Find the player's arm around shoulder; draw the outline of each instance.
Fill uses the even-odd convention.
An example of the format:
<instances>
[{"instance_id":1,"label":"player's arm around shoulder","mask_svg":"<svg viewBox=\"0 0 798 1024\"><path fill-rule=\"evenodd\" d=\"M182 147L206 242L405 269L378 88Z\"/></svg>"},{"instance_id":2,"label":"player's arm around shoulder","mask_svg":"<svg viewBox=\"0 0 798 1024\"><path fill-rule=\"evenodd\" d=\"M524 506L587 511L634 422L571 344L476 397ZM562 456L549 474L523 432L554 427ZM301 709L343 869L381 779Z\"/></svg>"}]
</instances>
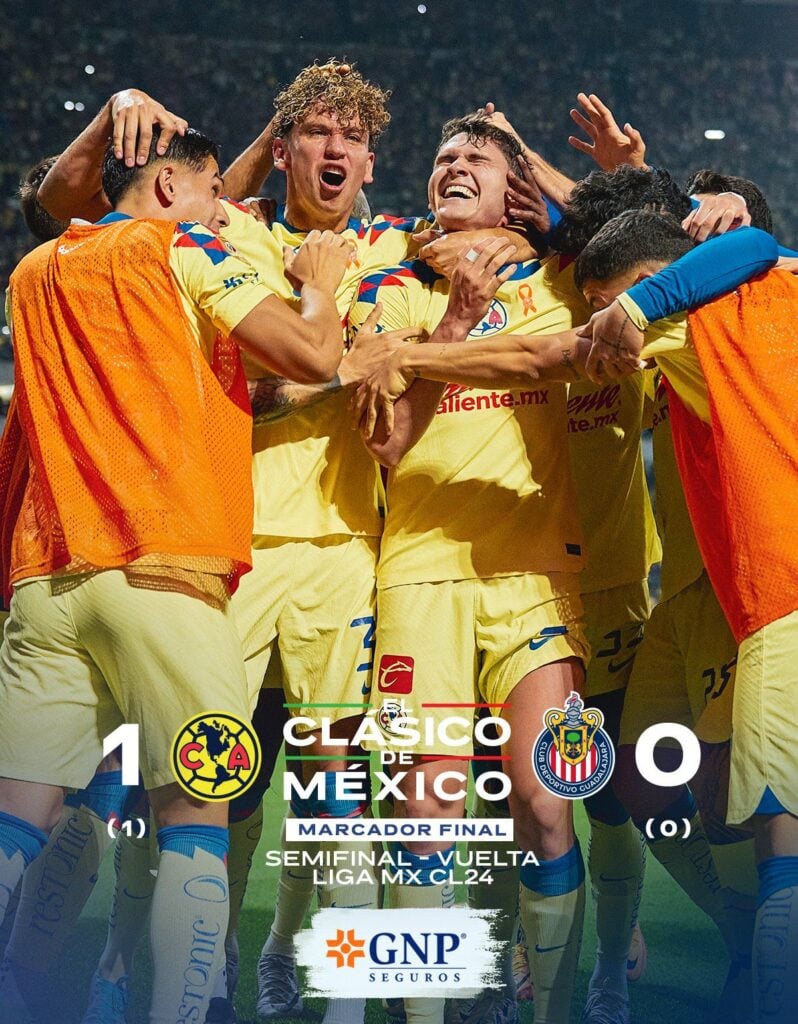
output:
<instances>
[{"instance_id":1,"label":"player's arm around shoulder","mask_svg":"<svg viewBox=\"0 0 798 1024\"><path fill-rule=\"evenodd\" d=\"M377 330L382 307L378 302L354 336L350 345L344 352L335 374L329 382L312 385L297 384L283 377L275 376L260 377L250 381L249 388L255 425L277 422L301 410L305 410L324 401L334 394L356 387L393 352L400 346L411 340L417 333L415 327L392 330Z\"/></svg>"},{"instance_id":2,"label":"player's arm around shoulder","mask_svg":"<svg viewBox=\"0 0 798 1024\"><path fill-rule=\"evenodd\" d=\"M242 350L267 369L301 383L317 383L330 380L335 374L341 356L341 328L334 294L349 259L350 246L345 240L330 232L311 232L298 251L285 249L284 254L286 276L300 296L301 308L298 313L270 291L252 266L232 251L232 247L200 225L182 225L176 227L176 240L172 247L172 271L187 295L222 334L229 334Z\"/></svg>"},{"instance_id":3,"label":"player's arm around shoulder","mask_svg":"<svg viewBox=\"0 0 798 1024\"><path fill-rule=\"evenodd\" d=\"M432 352L445 364L443 353L451 346L462 347L471 329L485 314L497 290L515 272L516 264L507 262L515 250L512 242L500 237L484 240L462 254L452 275L445 312L433 319L430 305L425 318L432 328L428 343L416 346L402 346L359 388L356 406L364 442L374 458L388 468L395 467L427 430L437 410L445 383L452 378L444 375L433 379L417 380L421 375L410 368L415 355L423 360Z\"/></svg>"}]
</instances>

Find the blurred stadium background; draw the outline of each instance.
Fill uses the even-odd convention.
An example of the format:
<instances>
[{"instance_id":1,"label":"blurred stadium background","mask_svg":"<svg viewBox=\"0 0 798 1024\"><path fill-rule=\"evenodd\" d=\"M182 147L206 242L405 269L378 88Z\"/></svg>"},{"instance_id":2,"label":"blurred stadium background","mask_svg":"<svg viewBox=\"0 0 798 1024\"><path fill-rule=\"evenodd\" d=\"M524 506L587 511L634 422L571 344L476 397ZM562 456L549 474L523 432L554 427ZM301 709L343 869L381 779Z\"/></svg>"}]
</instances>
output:
<instances>
[{"instance_id":1,"label":"blurred stadium background","mask_svg":"<svg viewBox=\"0 0 798 1024\"><path fill-rule=\"evenodd\" d=\"M364 73L393 90L393 123L379 147L376 182L368 192L373 211L408 214L423 210L429 162L442 120L493 100L547 158L576 177L590 170L589 161L568 147L569 111L579 90L595 91L613 108L620 123L628 120L644 133L650 160L684 180L692 170L706 166L749 177L761 184L774 209L777 234L785 244L798 245L798 171L790 143L798 127L798 7L794 1L726 0L618 0L614 3L456 0L336 0L268 1L257 4L220 0L210 4L140 0L133 8L113 2L0 0L0 46L4 67L0 112L0 136L7 141L0 160L2 248L0 252L0 281L4 288L12 268L33 244L17 208L15 192L22 173L42 157L62 150L114 90L139 86L223 143L223 160L232 158L258 133L271 115L273 95L306 63L335 54L356 60ZM266 189L279 196L283 182L274 179ZM0 384L9 382L10 367L0 365Z\"/></svg>"},{"instance_id":2,"label":"blurred stadium background","mask_svg":"<svg viewBox=\"0 0 798 1024\"><path fill-rule=\"evenodd\" d=\"M16 262L33 244L17 207L16 188L23 172L42 157L62 151L114 90L139 86L223 143L223 165L244 148L269 119L276 90L308 62L334 55L357 61L364 74L393 90L393 122L379 147L376 180L368 194L374 212L423 213L426 178L442 121L492 100L506 113L530 144L569 174L582 177L593 165L567 145L572 126L568 113L578 91L595 91L611 106L620 124L628 120L644 134L651 163L670 169L680 181L702 166L757 180L772 205L777 235L784 244L798 246L798 174L792 142L798 127L798 3L751 0L618 0L614 3L454 0L334 0L266 0L258 4L219 0L211 4L141 0L134 7L105 3L0 0L0 46L4 69L0 106L0 185L2 189L0 275L3 289ZM651 857L641 920L654 953L646 980L632 992L633 1013L646 1024L676 1024L706 1017L725 972L720 943L707 922L665 879ZM61 1020L79 1021L89 975L102 944L110 876L108 864L56 984L65 994ZM257 863L242 924L241 1009L245 1018L254 1010L253 962L270 922L276 873ZM263 843L276 844L282 810L280 794L269 793ZM595 943L588 927L574 1013L581 1007ZM149 971L144 947L132 1019L144 1020L143 981ZM10 349L0 344L0 387L11 383ZM280 197L283 185L277 174L264 191ZM371 1007L369 1021L381 1019Z\"/></svg>"}]
</instances>

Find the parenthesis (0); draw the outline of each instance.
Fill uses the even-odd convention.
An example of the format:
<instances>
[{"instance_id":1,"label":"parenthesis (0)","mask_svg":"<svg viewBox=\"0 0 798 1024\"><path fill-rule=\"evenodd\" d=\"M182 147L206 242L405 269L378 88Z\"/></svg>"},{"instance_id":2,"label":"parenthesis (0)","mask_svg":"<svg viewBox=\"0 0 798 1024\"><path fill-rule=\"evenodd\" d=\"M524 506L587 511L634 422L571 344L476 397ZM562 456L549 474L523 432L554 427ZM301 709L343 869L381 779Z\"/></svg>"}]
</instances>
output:
<instances>
[{"instance_id":1,"label":"parenthesis (0)","mask_svg":"<svg viewBox=\"0 0 798 1024\"><path fill-rule=\"evenodd\" d=\"M691 831L690 821L684 817L683 821L684 829L684 839L689 838Z\"/></svg>"},{"instance_id":2,"label":"parenthesis (0)","mask_svg":"<svg viewBox=\"0 0 798 1024\"><path fill-rule=\"evenodd\" d=\"M646 823L645 828L645 833L648 839L653 841L656 838L653 834L653 826L654 820L653 818L649 818Z\"/></svg>"}]
</instances>

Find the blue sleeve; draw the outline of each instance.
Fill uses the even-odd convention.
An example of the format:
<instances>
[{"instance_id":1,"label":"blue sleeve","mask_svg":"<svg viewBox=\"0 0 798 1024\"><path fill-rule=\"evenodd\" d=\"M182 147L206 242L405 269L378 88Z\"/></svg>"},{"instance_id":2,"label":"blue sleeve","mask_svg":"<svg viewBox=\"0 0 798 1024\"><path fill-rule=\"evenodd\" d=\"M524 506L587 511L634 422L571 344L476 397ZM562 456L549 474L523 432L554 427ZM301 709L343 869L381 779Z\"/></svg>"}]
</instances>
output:
<instances>
[{"instance_id":1,"label":"blue sleeve","mask_svg":"<svg viewBox=\"0 0 798 1024\"><path fill-rule=\"evenodd\" d=\"M628 292L629 297L637 304L649 322L698 306L732 290L749 279L772 268L778 260L778 245L770 234L752 227L744 227L710 239L651 277L633 286Z\"/></svg>"},{"instance_id":2,"label":"blue sleeve","mask_svg":"<svg viewBox=\"0 0 798 1024\"><path fill-rule=\"evenodd\" d=\"M544 196L544 201L548 211L550 222L550 231L553 231L563 219L563 214L559 207Z\"/></svg>"},{"instance_id":3,"label":"blue sleeve","mask_svg":"<svg viewBox=\"0 0 798 1024\"><path fill-rule=\"evenodd\" d=\"M779 256L788 257L793 258L798 257L798 252L785 247L779 244L778 247L778 252Z\"/></svg>"}]
</instances>

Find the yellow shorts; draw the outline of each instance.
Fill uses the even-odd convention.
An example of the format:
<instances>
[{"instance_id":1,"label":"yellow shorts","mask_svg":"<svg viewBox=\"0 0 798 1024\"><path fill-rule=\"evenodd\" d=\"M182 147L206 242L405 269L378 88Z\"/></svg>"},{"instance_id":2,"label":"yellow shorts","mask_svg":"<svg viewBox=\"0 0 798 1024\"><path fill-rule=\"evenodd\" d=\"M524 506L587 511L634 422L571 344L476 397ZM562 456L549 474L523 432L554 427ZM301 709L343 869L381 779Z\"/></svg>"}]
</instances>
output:
<instances>
[{"instance_id":1,"label":"yellow shorts","mask_svg":"<svg viewBox=\"0 0 798 1024\"><path fill-rule=\"evenodd\" d=\"M139 724L140 771L148 789L176 782L170 763L172 742L185 720L208 711L224 711L248 720L249 713L242 653L231 613L181 592L132 586L122 570L106 570L95 574L26 582L15 587L0 657L0 776L79 789L87 786L103 756L103 739L123 722Z\"/></svg>"},{"instance_id":2,"label":"yellow shorts","mask_svg":"<svg viewBox=\"0 0 798 1024\"><path fill-rule=\"evenodd\" d=\"M728 821L732 824L744 823L755 812L767 787L787 811L798 817L798 751L795 738L795 723L798 716L798 610L759 629L740 644L734 699Z\"/></svg>"},{"instance_id":3,"label":"yellow shorts","mask_svg":"<svg viewBox=\"0 0 798 1024\"><path fill-rule=\"evenodd\" d=\"M592 697L625 688L628 683L638 647L643 639L644 627L650 613L649 589L647 579L604 590L581 595L584 608L584 629L592 654L585 681L585 696Z\"/></svg>"},{"instance_id":4,"label":"yellow shorts","mask_svg":"<svg viewBox=\"0 0 798 1024\"><path fill-rule=\"evenodd\" d=\"M253 708L262 685L269 682L267 667L275 644L279 647L285 696L292 715L335 720L358 715L369 702L375 638L375 570L379 542L376 538L337 536L305 540L255 537L252 572L244 576L232 602L244 652L250 699ZM332 705L315 709L310 704Z\"/></svg>"},{"instance_id":5,"label":"yellow shorts","mask_svg":"<svg viewBox=\"0 0 798 1024\"><path fill-rule=\"evenodd\" d=\"M421 731L434 731L411 748L395 746L415 754L470 754L472 708L456 708L451 705L507 702L515 686L527 674L544 665L575 656L587 662L590 652L581 627L582 606L579 596L579 577L575 574L529 575L402 585L379 591L376 661L372 705L379 724L383 707L401 705L402 712L422 722ZM438 723L453 716L469 720L469 727L451 731L451 736L469 734L469 743L452 749L436 740ZM383 728L387 748L392 748L390 729Z\"/></svg>"},{"instance_id":6,"label":"yellow shorts","mask_svg":"<svg viewBox=\"0 0 798 1024\"><path fill-rule=\"evenodd\" d=\"M645 729L660 722L674 722L692 729L707 743L727 742L731 734L731 713L737 657L737 645L705 572L695 581L653 609L633 665L625 699L620 738L620 744L634 744Z\"/></svg>"}]
</instances>

